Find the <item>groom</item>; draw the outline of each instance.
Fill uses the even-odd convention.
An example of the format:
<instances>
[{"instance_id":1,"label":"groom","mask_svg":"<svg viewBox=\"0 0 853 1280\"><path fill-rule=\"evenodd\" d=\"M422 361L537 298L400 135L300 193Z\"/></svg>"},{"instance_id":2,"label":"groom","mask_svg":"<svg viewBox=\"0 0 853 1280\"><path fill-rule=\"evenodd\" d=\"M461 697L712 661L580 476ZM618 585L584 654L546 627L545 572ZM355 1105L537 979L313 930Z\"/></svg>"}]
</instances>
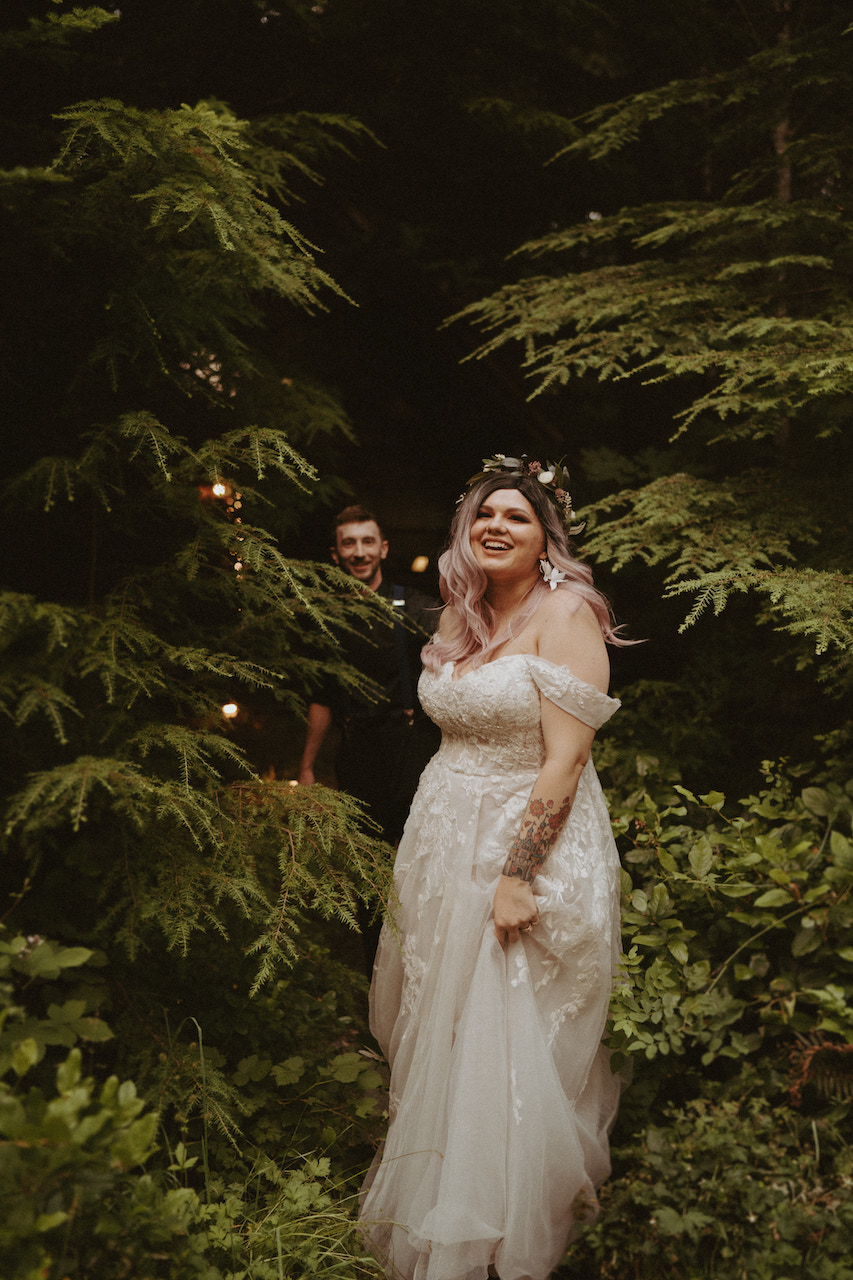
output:
<instances>
[{"instance_id":1,"label":"groom","mask_svg":"<svg viewBox=\"0 0 853 1280\"><path fill-rule=\"evenodd\" d=\"M414 631L399 621L393 627L381 620L359 619L354 632L340 637L341 656L383 691L384 696L378 703L329 679L317 692L308 709L308 722L298 781L306 786L315 783L314 764L333 723L342 735L334 761L338 786L364 802L386 841L394 846L399 840L420 774L439 744L440 734L418 704L416 686L421 667L419 650L437 626L441 606L414 588L397 586L385 579L383 569L388 553L388 542L375 515L359 504L345 508L336 518L330 555L337 565L371 591L385 598L416 627Z\"/></svg>"}]
</instances>

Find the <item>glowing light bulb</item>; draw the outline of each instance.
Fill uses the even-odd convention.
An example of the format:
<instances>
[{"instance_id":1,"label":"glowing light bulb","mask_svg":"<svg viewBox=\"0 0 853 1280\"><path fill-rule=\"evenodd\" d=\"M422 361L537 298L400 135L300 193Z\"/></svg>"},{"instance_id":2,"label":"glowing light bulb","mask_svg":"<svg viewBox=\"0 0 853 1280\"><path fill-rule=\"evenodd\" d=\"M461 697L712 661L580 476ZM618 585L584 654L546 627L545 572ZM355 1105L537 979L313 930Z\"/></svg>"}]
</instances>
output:
<instances>
[{"instance_id":1,"label":"glowing light bulb","mask_svg":"<svg viewBox=\"0 0 853 1280\"><path fill-rule=\"evenodd\" d=\"M233 719L239 714L239 708L237 704L233 702L230 702L223 705L221 709L222 715L227 719Z\"/></svg>"},{"instance_id":2,"label":"glowing light bulb","mask_svg":"<svg viewBox=\"0 0 853 1280\"><path fill-rule=\"evenodd\" d=\"M212 487L213 494L217 497L224 497L226 494L226 486L220 482L216 482Z\"/></svg>"},{"instance_id":3,"label":"glowing light bulb","mask_svg":"<svg viewBox=\"0 0 853 1280\"><path fill-rule=\"evenodd\" d=\"M429 557L425 555L416 556L411 565L411 571L415 573L424 573L430 564Z\"/></svg>"}]
</instances>

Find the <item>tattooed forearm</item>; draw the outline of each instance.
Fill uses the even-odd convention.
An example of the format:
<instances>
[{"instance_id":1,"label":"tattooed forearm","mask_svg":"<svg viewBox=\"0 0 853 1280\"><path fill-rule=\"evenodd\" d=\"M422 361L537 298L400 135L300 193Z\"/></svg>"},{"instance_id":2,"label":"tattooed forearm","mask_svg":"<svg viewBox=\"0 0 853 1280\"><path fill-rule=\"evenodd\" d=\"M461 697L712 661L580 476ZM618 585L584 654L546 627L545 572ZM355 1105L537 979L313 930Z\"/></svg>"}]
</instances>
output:
<instances>
[{"instance_id":1,"label":"tattooed forearm","mask_svg":"<svg viewBox=\"0 0 853 1280\"><path fill-rule=\"evenodd\" d=\"M531 882L539 872L553 844L571 812L572 799L567 795L557 806L554 800L530 799L518 835L513 844L503 870L503 875L519 877Z\"/></svg>"}]
</instances>

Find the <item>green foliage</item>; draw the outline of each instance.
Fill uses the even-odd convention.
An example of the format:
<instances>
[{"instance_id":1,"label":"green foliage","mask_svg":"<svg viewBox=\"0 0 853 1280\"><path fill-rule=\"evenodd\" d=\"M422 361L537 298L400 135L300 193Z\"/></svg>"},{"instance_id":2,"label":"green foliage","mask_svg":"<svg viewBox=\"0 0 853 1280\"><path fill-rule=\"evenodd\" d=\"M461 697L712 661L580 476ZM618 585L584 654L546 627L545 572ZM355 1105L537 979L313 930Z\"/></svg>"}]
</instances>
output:
<instances>
[{"instance_id":1,"label":"green foliage","mask_svg":"<svg viewBox=\"0 0 853 1280\"><path fill-rule=\"evenodd\" d=\"M301 113L247 122L216 101L160 110L87 97L41 125L51 163L17 167L4 184L4 265L22 311L2 375L5 387L27 385L11 416L12 475L6 497L24 517L34 564L7 562L9 586L0 593L0 758L3 768L3 880L21 936L0 935L0 1068L2 1251L8 1280L60 1280L67 1275L222 1280L376 1273L353 1234L353 1187L340 1170L364 1163L367 1127L380 1108L376 1060L363 1052L362 987L316 938L325 928L337 944L361 901L375 902L387 889L390 856L349 796L288 784L305 693L328 672L361 688L363 679L338 661L337 637L366 613L393 615L340 571L294 557L291 536L307 504L335 487L302 453L352 429L340 404L293 351L269 350L264 329L272 308L292 326L342 291L317 264L317 250L283 212L318 177L322 159L368 135L351 117ZM98 13L65 14L64 37L86 36ZM270 766L258 749L263 729L280 732ZM44 40L5 41L33 58L46 54ZM230 726L220 709L233 700L240 712ZM36 267L44 286L36 297L28 284ZM52 378L39 366L50 349Z\"/></svg>"},{"instance_id":2,"label":"green foliage","mask_svg":"<svg viewBox=\"0 0 853 1280\"><path fill-rule=\"evenodd\" d=\"M27 29L0 32L0 54L9 52L16 53L34 47L40 52L66 49L76 36L94 32L109 24L117 21L119 15L96 6L77 6L70 12L48 12L44 18L30 17ZM62 0L53 0L56 4Z\"/></svg>"},{"instance_id":3,"label":"green foliage","mask_svg":"<svg viewBox=\"0 0 853 1280\"><path fill-rule=\"evenodd\" d=\"M336 1176L358 1179L379 1135L385 1106L376 1054L365 1047L364 981L315 938L323 927L310 921L300 938L300 962L251 996L255 965L239 945L225 944L214 934L196 939L188 955L180 960L152 953L142 982L118 956L111 966L111 984L120 989L133 982L131 1001L114 1001L114 1059L120 1070L132 1069L141 1089L157 1102L172 1148L180 1141L195 1164L194 1186L205 1162L229 1183L251 1180L256 1161L272 1154L279 1169L298 1170L309 1152L330 1160ZM344 929L330 924L327 941L337 952Z\"/></svg>"},{"instance_id":4,"label":"green foliage","mask_svg":"<svg viewBox=\"0 0 853 1280\"><path fill-rule=\"evenodd\" d=\"M145 239L152 248L175 232L184 233L199 221L200 237L188 239L186 265L193 279L206 275L213 286L214 246L235 253L247 289L267 289L304 307L316 304L320 288L337 288L329 276L317 268L309 244L293 225L285 221L264 196L286 194L282 175L286 158L280 155L277 168L271 168L267 155L264 173L253 173L241 162L240 151L248 147L246 126L220 105L206 104L169 111L143 112L111 99L80 103L58 114L69 125L56 165L59 172L82 173L94 186L87 186L87 198L98 203L119 200L126 209L128 200L136 201L147 211L149 228L157 233ZM341 119L338 125L357 133L358 128ZM143 312L149 311L144 296L137 300ZM113 158L121 163L117 172Z\"/></svg>"},{"instance_id":5,"label":"green foliage","mask_svg":"<svg viewBox=\"0 0 853 1280\"><path fill-rule=\"evenodd\" d=\"M615 809L615 829L626 843L623 853L625 888L623 928L626 951L625 982L614 998L612 1047L620 1054L640 1054L648 1059L690 1051L704 1069L721 1059L766 1061L766 1070L778 1071L805 1035L820 1034L827 1042L853 1045L853 973L847 940L853 919L853 840L835 825L851 830L853 782L836 793L812 786L796 798L788 778L768 772L768 785L730 817L725 812L725 797L717 791L698 797L677 784L675 789L688 803L660 804L645 790Z\"/></svg>"},{"instance_id":6,"label":"green foliage","mask_svg":"<svg viewBox=\"0 0 853 1280\"><path fill-rule=\"evenodd\" d=\"M577 1242L562 1274L567 1278L595 1275L643 1280L662 1280L673 1275L721 1280L785 1280L818 1277L822 1280L851 1280L849 1242L853 1225L851 1198L853 1159L837 1115L810 1122L787 1106L748 1094L734 1099L717 1096L696 1099L681 1107L668 1106L639 1139L618 1149L621 1175L605 1187L601 1218Z\"/></svg>"},{"instance_id":7,"label":"green foliage","mask_svg":"<svg viewBox=\"0 0 853 1280\"><path fill-rule=\"evenodd\" d=\"M562 1274L658 1280L673 1274L719 1280L822 1276L836 1280L849 1278L850 1198L853 1164L847 1124L853 1097L853 950L848 946L853 915L853 784L830 781L796 790L794 777L768 767L763 790L732 806L719 791L698 796L678 785L671 789L651 781L625 802L611 801L623 859L624 968L612 1002L609 1041L617 1068L630 1058L635 1066L613 1142L614 1175L603 1189L601 1215L574 1243Z\"/></svg>"},{"instance_id":8,"label":"green foliage","mask_svg":"<svg viewBox=\"0 0 853 1280\"><path fill-rule=\"evenodd\" d=\"M92 1045L110 1034L102 1020L68 1015L68 1001L62 1009L49 1003L47 1017L40 1017L33 991L93 959L86 949L63 947L43 938L12 937L0 926L0 1236L6 1280L58 1280L70 1274L95 1275L111 1280L131 1275L148 1279L198 1276L213 1280L280 1280L280 1275L376 1275L374 1263L361 1257L353 1230L352 1201L329 1179L329 1160L299 1158L291 1170L256 1151L237 1179L211 1175L206 1146L204 1188L192 1186L200 1161L179 1141L166 1162L158 1161L156 1139L161 1117L138 1096L134 1082L113 1075L101 1082L83 1074L83 1055L77 1040ZM337 1055L329 1065L329 1076L348 1085L357 1080L373 1088L357 1055ZM232 1083L238 1087L264 1077L267 1066L254 1055L241 1063ZM304 1063L294 1059L274 1069L279 1084L290 1089L304 1070ZM64 1046L67 1056L47 1062L52 1046Z\"/></svg>"},{"instance_id":9,"label":"green foliage","mask_svg":"<svg viewBox=\"0 0 853 1280\"><path fill-rule=\"evenodd\" d=\"M849 523L838 518L851 470L849 426L853 340L849 151L850 35L844 5L777 7L774 31L767 12L743 13L758 50L739 60L730 41L684 50L683 75L587 112L573 123L579 132L558 155L579 174L590 160L608 165L627 148L643 149L656 130L679 128L687 163L673 170L671 186L641 205L591 212L585 222L528 242L517 252L547 262L546 272L505 286L460 313L488 330L477 356L488 356L511 342L521 344L534 395L583 379L611 382L633 379L650 388L650 411L659 417L661 403L673 407L676 426L665 476L602 501L596 506L589 555L618 569L637 558L666 567L666 591L694 598L684 626L692 625L709 605L718 613L733 594L756 596L760 615L823 656L826 675L849 674L853 616ZM723 6L709 5L711 32L724 18Z\"/></svg>"},{"instance_id":10,"label":"green foliage","mask_svg":"<svg viewBox=\"0 0 853 1280\"><path fill-rule=\"evenodd\" d=\"M333 396L248 341L270 304L308 314L339 289L317 263L315 249L281 211L303 180L318 181L317 162L367 134L352 118L302 113L248 123L219 103L146 111L111 98L80 102L57 113L53 180L19 174L3 210L19 257L47 257L44 293L13 343L8 380L33 384L32 333L46 323L57 371L45 417L16 395L12 429L19 451L7 497L28 511L32 535L61 567L60 604L23 589L0 592L0 701L7 864L14 889L30 877L23 913L94 944L120 939L132 954L156 939L184 951L194 933L213 928L225 937L242 919L253 929L244 945L260 954L259 983L296 958L298 933L309 912L353 922L357 899L375 900L387 884L387 851L366 829L355 802L328 791L299 792L275 780L295 752L289 741L279 746L271 780L261 782L251 736L240 727L278 714L288 736L298 735L306 692L328 671L357 686L363 679L338 661L337 636L367 612L392 613L382 602L364 600L346 574L287 555L281 536L316 487L318 475L296 444L350 429ZM74 12L62 30L86 36L98 13ZM220 707L235 701L243 717L230 734Z\"/></svg>"}]
</instances>

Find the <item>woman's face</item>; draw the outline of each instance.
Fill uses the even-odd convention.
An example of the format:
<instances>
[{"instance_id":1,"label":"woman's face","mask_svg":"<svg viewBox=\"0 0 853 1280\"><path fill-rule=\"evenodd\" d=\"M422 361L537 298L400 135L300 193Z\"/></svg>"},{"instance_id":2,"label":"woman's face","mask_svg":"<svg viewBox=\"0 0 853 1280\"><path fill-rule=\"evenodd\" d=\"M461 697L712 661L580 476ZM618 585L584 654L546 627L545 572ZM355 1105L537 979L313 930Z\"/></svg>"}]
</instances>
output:
<instances>
[{"instance_id":1,"label":"woman's face","mask_svg":"<svg viewBox=\"0 0 853 1280\"><path fill-rule=\"evenodd\" d=\"M537 574L539 558L545 553L546 541L544 530L530 503L519 490L505 489L489 493L481 503L470 532L470 544L477 562L490 579L509 581L523 581Z\"/></svg>"}]
</instances>

